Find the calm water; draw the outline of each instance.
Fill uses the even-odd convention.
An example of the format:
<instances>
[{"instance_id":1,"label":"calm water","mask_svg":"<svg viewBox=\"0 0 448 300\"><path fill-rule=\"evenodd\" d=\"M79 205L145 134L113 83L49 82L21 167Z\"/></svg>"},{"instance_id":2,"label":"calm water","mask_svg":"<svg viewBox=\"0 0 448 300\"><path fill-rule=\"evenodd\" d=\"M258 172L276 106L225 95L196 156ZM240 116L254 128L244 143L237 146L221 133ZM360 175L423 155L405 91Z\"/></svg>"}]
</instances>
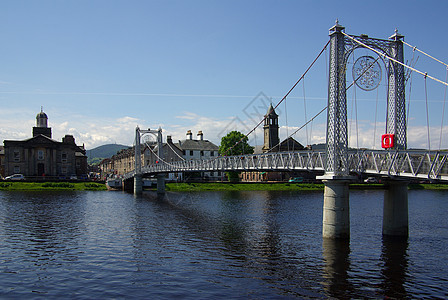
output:
<instances>
[{"instance_id":1,"label":"calm water","mask_svg":"<svg viewBox=\"0 0 448 300\"><path fill-rule=\"evenodd\" d=\"M349 242L322 241L321 232L323 192L304 193L296 192L227 192L167 193L163 200L150 193L137 198L130 194L118 192L61 192L48 193L0 192L0 298L173 298L254 298L258 299L275 298L448 298L448 192L432 191L409 191L410 237L406 240L384 240L381 234L383 191L351 191L350 198L351 220L351 238Z\"/></svg>"}]
</instances>

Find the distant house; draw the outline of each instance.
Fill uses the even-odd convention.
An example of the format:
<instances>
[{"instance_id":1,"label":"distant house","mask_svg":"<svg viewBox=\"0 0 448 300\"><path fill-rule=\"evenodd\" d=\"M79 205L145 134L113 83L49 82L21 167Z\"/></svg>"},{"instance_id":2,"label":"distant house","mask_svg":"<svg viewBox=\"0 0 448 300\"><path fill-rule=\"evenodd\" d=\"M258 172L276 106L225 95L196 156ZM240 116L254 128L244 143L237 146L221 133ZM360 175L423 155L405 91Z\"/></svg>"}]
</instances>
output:
<instances>
[{"instance_id":1,"label":"distant house","mask_svg":"<svg viewBox=\"0 0 448 300\"><path fill-rule=\"evenodd\" d=\"M208 140L204 140L202 131L198 131L198 139L194 140L192 137L192 133L190 129L186 132L187 137L185 140L181 140L177 143L173 144L176 148L180 150L182 154L182 158L185 160L194 160L211 159L219 155L218 151L219 147ZM222 172L202 172L199 174L182 174L188 176L189 175L195 175L200 177L203 179L216 181L217 180L221 180L223 175Z\"/></svg>"},{"instance_id":2,"label":"distant house","mask_svg":"<svg viewBox=\"0 0 448 300\"><path fill-rule=\"evenodd\" d=\"M4 175L7 176L19 173L29 177L50 177L65 178L74 175L79 176L87 174L87 160L86 151L83 146L77 146L73 135L65 135L60 142L52 139L51 128L47 126L48 120L47 115L42 111L36 115L36 127L33 127L33 137L22 141L14 140L4 140Z\"/></svg>"},{"instance_id":3,"label":"distant house","mask_svg":"<svg viewBox=\"0 0 448 300\"><path fill-rule=\"evenodd\" d=\"M167 136L167 142L162 144L163 150L163 161L167 163L184 160L192 160L209 159L218 156L218 151L219 147L207 140L204 140L202 131L198 131L198 139L193 139L191 129L187 133L187 138L174 143L171 136ZM109 175L121 176L135 169L135 147L121 150L114 155L109 159L103 160L100 164L102 171L102 177ZM161 159L157 156L158 150L157 143L152 142L142 144L141 151L141 158L142 166L146 166L158 163ZM202 172L198 174L180 172L167 174L167 180L178 181L187 179L193 176L208 180L221 180L222 176L222 172Z\"/></svg>"}]
</instances>

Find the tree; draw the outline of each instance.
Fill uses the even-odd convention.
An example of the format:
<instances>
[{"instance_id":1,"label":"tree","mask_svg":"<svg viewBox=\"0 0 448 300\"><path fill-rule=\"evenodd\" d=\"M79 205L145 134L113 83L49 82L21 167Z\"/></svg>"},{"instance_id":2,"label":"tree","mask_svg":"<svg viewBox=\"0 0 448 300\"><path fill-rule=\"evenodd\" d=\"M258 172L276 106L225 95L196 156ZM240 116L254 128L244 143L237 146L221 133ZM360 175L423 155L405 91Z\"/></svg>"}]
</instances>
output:
<instances>
[{"instance_id":1,"label":"tree","mask_svg":"<svg viewBox=\"0 0 448 300\"><path fill-rule=\"evenodd\" d=\"M219 148L219 155L236 155L249 154L253 154L255 148L248 144L248 139L245 135L240 132L236 131L232 131L221 139L221 144ZM227 177L230 182L239 182L239 172L226 172Z\"/></svg>"},{"instance_id":2,"label":"tree","mask_svg":"<svg viewBox=\"0 0 448 300\"><path fill-rule=\"evenodd\" d=\"M222 137L220 146L219 147L219 154L222 155L227 155L227 156L231 155L254 154L254 148L248 144L248 139L245 135L238 131L232 131L226 135L227 136Z\"/></svg>"}]
</instances>

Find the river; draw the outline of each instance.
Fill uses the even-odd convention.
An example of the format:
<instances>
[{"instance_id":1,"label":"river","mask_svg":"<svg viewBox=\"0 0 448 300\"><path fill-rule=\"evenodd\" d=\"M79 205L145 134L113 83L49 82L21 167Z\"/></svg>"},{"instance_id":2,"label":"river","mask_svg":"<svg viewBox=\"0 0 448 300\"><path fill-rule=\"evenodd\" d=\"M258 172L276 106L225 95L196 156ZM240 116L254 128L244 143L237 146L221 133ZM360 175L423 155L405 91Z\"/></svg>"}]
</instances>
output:
<instances>
[{"instance_id":1,"label":"river","mask_svg":"<svg viewBox=\"0 0 448 300\"><path fill-rule=\"evenodd\" d=\"M388 298L448 298L448 191L409 191L409 227L410 235L408 239L383 239L381 232L383 191L350 191L351 238L347 242L323 240L321 235L323 192L217 192L167 193L163 198L147 191L140 197L121 192L87 192L0 192L0 298L76 299L127 298L161 299L170 298L195 299L254 299Z\"/></svg>"}]
</instances>

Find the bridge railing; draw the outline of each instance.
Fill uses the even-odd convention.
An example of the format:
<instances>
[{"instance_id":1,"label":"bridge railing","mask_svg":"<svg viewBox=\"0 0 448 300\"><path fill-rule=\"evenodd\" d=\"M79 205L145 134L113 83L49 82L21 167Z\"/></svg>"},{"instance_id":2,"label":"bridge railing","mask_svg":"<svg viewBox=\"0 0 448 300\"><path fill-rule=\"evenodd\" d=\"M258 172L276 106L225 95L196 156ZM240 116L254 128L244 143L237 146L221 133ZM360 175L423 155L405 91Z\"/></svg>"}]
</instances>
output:
<instances>
[{"instance_id":1,"label":"bridge railing","mask_svg":"<svg viewBox=\"0 0 448 300\"><path fill-rule=\"evenodd\" d=\"M148 166L142 167L142 173L147 174L184 172L242 171L299 171L312 170L325 171L325 159L326 153L322 151L297 151L295 152L283 152L219 157L201 160L190 160L170 162L161 162ZM348 157L350 172L403 177L448 180L448 151L427 151L405 150L348 150ZM132 171L123 177L127 178L133 177L136 172Z\"/></svg>"},{"instance_id":2,"label":"bridge railing","mask_svg":"<svg viewBox=\"0 0 448 300\"><path fill-rule=\"evenodd\" d=\"M355 172L393 176L448 180L448 151L432 151L410 150L394 150L390 151L380 150L349 151L350 169Z\"/></svg>"}]
</instances>

